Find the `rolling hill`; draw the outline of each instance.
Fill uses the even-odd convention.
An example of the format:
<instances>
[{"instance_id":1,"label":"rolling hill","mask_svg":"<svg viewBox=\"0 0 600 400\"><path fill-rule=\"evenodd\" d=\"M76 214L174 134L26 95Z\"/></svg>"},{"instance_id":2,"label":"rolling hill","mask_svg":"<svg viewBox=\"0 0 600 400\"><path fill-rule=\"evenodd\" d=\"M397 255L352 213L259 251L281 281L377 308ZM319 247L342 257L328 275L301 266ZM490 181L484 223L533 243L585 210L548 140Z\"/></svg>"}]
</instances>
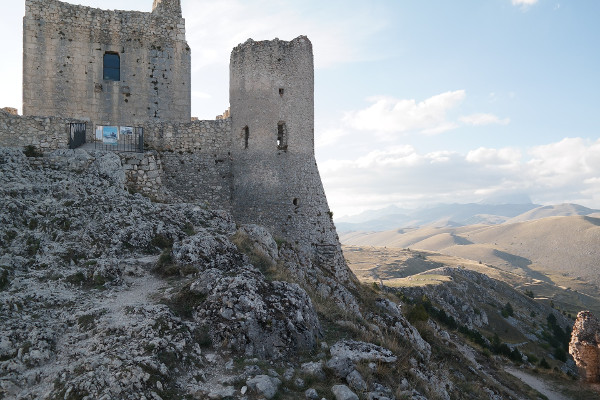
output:
<instances>
[{"instance_id":1,"label":"rolling hill","mask_svg":"<svg viewBox=\"0 0 600 400\"><path fill-rule=\"evenodd\" d=\"M528 283L535 284L544 283L565 290L575 291L600 299L600 218L584 216L567 216L565 217L551 217L530 221L497 225L474 225L455 228L446 227L442 228L428 227L366 233L354 232L341 235L341 240L345 245L421 249L471 260L525 278Z\"/></svg>"}]
</instances>

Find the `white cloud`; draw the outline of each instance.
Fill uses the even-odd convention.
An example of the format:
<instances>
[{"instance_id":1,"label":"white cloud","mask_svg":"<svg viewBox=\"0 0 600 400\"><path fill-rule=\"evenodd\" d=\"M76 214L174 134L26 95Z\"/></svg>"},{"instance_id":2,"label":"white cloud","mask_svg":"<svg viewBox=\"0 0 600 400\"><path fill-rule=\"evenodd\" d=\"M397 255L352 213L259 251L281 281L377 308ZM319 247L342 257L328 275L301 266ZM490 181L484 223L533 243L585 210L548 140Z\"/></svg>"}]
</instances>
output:
<instances>
[{"instance_id":1,"label":"white cloud","mask_svg":"<svg viewBox=\"0 0 600 400\"><path fill-rule=\"evenodd\" d=\"M509 148L477 148L464 154L448 151L421 153L414 147L407 145L375 150L354 159L330 160L319 164L330 205L336 215L355 213L362 210L384 207L391 204L396 204L406 207L415 207L426 204L445 202L475 202L489 196L516 193L527 193L533 201L545 204L551 203L574 202L600 209L600 140L592 141L580 138L567 138L560 141L527 149Z\"/></svg>"},{"instance_id":2,"label":"white cloud","mask_svg":"<svg viewBox=\"0 0 600 400\"><path fill-rule=\"evenodd\" d=\"M340 128L334 128L332 129L327 129L323 131L317 131L315 137L315 147L323 147L337 143L338 141L349 133L348 131Z\"/></svg>"},{"instance_id":3,"label":"white cloud","mask_svg":"<svg viewBox=\"0 0 600 400\"><path fill-rule=\"evenodd\" d=\"M493 167L501 167L505 168L510 167L517 167L522 159L522 154L520 150L515 148L508 148L496 149L480 147L480 148L468 152L465 158L467 162L483 165L488 168Z\"/></svg>"},{"instance_id":4,"label":"white cloud","mask_svg":"<svg viewBox=\"0 0 600 400\"><path fill-rule=\"evenodd\" d=\"M535 4L539 1L537 0L512 0L512 4L516 6L530 6Z\"/></svg>"},{"instance_id":5,"label":"white cloud","mask_svg":"<svg viewBox=\"0 0 600 400\"><path fill-rule=\"evenodd\" d=\"M522 8L520 9L525 12L526 11L531 7L538 3L538 0L512 0L512 5Z\"/></svg>"},{"instance_id":6,"label":"white cloud","mask_svg":"<svg viewBox=\"0 0 600 400\"><path fill-rule=\"evenodd\" d=\"M389 137L393 133L416 132L427 134L438 134L457 127L457 124L447 120L446 116L447 112L461 104L467 93L463 90L447 92L433 96L421 102L414 100L398 99L391 97L377 96L366 99L373 104L366 108L358 111L347 112L342 121L345 126L362 131L374 131Z\"/></svg>"},{"instance_id":7,"label":"white cloud","mask_svg":"<svg viewBox=\"0 0 600 400\"><path fill-rule=\"evenodd\" d=\"M493 114L485 113L479 113L470 115L466 116L463 116L458 119L466 125L480 126L494 124L506 125L510 123L510 118L504 118L502 119L497 116Z\"/></svg>"}]
</instances>

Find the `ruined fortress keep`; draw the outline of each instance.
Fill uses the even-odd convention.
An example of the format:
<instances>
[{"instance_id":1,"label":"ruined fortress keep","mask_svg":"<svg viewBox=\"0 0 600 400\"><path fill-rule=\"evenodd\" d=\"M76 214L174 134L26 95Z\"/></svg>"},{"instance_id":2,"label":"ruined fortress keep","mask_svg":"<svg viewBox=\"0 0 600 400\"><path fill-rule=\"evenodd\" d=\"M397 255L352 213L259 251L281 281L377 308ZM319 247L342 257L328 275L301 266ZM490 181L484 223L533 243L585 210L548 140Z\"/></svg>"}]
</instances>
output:
<instances>
[{"instance_id":1,"label":"ruined fortress keep","mask_svg":"<svg viewBox=\"0 0 600 400\"><path fill-rule=\"evenodd\" d=\"M32 145L46 151L68 147L67 123L75 121L86 121L88 142L93 140L96 126L119 125L143 127L146 152L120 154L129 185L152 196L173 196L180 200L206 203L211 207L229 210L239 224L254 223L267 227L273 235L307 249L322 263L338 264L341 253L339 243L314 156L314 73L312 43L303 35L291 41L247 41L232 50L230 62L230 115L216 120L190 121L191 50L185 39L185 21L182 17L180 0L155 0L151 12L109 11L74 5L55 0L26 0L23 38L23 117L0 111L0 146Z\"/></svg>"}]
</instances>

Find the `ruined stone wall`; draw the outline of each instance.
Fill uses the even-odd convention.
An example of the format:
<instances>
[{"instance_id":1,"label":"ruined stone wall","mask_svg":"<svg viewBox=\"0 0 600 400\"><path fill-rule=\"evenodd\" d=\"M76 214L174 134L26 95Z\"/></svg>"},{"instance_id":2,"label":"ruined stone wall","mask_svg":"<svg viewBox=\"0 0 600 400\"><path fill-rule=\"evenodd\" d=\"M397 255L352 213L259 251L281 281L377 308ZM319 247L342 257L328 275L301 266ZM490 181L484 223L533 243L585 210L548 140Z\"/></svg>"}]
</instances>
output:
<instances>
[{"instance_id":1,"label":"ruined stone wall","mask_svg":"<svg viewBox=\"0 0 600 400\"><path fill-rule=\"evenodd\" d=\"M88 131L93 132L93 125L140 125L150 120L189 121L191 106L191 72L190 50L185 39L185 23L181 15L179 0L155 0L153 13L130 11L109 11L69 4L55 0L26 0L23 36L23 114L30 115L71 117L91 121ZM118 54L120 61L120 80L106 80L104 74L104 57L106 53Z\"/></svg>"},{"instance_id":2,"label":"ruined stone wall","mask_svg":"<svg viewBox=\"0 0 600 400\"><path fill-rule=\"evenodd\" d=\"M169 196L164 189L163 183L164 179L164 173L161 160L157 151L148 151L143 153L119 153L126 178L127 183L130 188L154 199L159 200L169 200Z\"/></svg>"},{"instance_id":3,"label":"ruined stone wall","mask_svg":"<svg viewBox=\"0 0 600 400\"><path fill-rule=\"evenodd\" d=\"M249 40L233 49L230 63L230 98L232 126L233 213L237 223L255 223L267 227L273 234L314 252L322 258L334 258L340 255L338 238L332 220L314 156L314 74L312 46L307 38L301 36L289 42L277 40L257 42Z\"/></svg>"},{"instance_id":4,"label":"ruined stone wall","mask_svg":"<svg viewBox=\"0 0 600 400\"><path fill-rule=\"evenodd\" d=\"M70 130L68 124L72 122L80 122L82 121L68 119L57 117L44 117L20 116L1 110L0 111L0 146L5 147L24 147L30 145L34 146L38 150L46 151L63 148L68 148Z\"/></svg>"},{"instance_id":5,"label":"ruined stone wall","mask_svg":"<svg viewBox=\"0 0 600 400\"><path fill-rule=\"evenodd\" d=\"M184 123L156 123L144 125L144 138L146 146L159 151L164 173L164 183L166 188L183 200L193 202L204 202L215 208L231 210L231 158L230 154L231 142L231 119L208 121L196 121Z\"/></svg>"}]
</instances>

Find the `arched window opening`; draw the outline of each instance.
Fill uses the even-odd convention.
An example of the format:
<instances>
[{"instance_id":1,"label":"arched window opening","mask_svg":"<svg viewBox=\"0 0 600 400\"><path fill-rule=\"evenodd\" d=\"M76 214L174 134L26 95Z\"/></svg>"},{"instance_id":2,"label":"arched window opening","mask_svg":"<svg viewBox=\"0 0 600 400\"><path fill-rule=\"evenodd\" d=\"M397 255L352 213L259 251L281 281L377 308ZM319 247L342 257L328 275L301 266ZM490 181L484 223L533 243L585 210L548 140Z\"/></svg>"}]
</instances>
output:
<instances>
[{"instance_id":1,"label":"arched window opening","mask_svg":"<svg viewBox=\"0 0 600 400\"><path fill-rule=\"evenodd\" d=\"M277 138L277 146L278 150L288 151L287 150L287 130L286 123L281 121L278 123Z\"/></svg>"},{"instance_id":2,"label":"arched window opening","mask_svg":"<svg viewBox=\"0 0 600 400\"><path fill-rule=\"evenodd\" d=\"M298 206L299 204L299 202L297 198L294 198L293 200L293 204L294 206Z\"/></svg>"},{"instance_id":3,"label":"arched window opening","mask_svg":"<svg viewBox=\"0 0 600 400\"><path fill-rule=\"evenodd\" d=\"M244 142L244 149L248 149L249 141L249 130L248 126L245 126L242 131L242 134Z\"/></svg>"},{"instance_id":4,"label":"arched window opening","mask_svg":"<svg viewBox=\"0 0 600 400\"><path fill-rule=\"evenodd\" d=\"M113 81L120 81L120 57L118 53L106 52L104 56L103 63L103 79Z\"/></svg>"}]
</instances>

